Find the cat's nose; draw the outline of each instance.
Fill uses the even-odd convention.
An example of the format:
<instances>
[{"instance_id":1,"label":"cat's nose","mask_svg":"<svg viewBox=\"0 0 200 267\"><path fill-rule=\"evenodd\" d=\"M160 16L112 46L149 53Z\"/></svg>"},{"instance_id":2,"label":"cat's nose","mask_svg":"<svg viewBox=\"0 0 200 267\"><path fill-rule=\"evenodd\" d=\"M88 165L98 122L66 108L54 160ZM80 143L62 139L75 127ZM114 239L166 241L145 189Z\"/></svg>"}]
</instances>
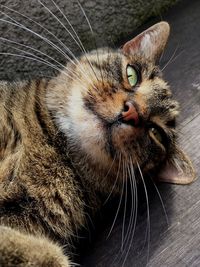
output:
<instances>
[{"instance_id":1,"label":"cat's nose","mask_svg":"<svg viewBox=\"0 0 200 267\"><path fill-rule=\"evenodd\" d=\"M139 123L139 116L137 111L135 107L132 103L127 101L125 104L124 109L124 111L122 113L122 119L124 123L126 123L130 124L134 126L137 126Z\"/></svg>"}]
</instances>

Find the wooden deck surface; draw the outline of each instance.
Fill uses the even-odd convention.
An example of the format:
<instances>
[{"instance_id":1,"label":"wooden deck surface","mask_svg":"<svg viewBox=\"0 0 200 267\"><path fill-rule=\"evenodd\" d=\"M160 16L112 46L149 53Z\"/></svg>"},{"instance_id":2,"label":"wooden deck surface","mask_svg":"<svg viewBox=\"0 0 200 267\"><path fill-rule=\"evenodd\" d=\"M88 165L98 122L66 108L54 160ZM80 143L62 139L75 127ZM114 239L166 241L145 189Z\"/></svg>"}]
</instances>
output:
<instances>
[{"instance_id":1,"label":"wooden deck surface","mask_svg":"<svg viewBox=\"0 0 200 267\"><path fill-rule=\"evenodd\" d=\"M149 267L195 267L200 266L200 179L197 179L193 184L185 186L162 184L158 185L158 189L162 198L166 211L168 219L168 225L162 205L155 187L150 182L148 185L150 216L150 239L148 247L148 236L146 236L147 218L147 212L144 195L140 197L139 202L137 225L131 247L126 261L124 265L128 267L141 266L146 266L147 262ZM187 151L194 163L197 173L197 177L200 176L200 86L200 1L196 0L191 1L187 0L181 2L170 10L163 18L170 22L172 30L168 48L162 59L161 65L165 65L176 49L174 60L165 68L164 73L172 88L175 96L181 102L182 112L179 119L180 137L180 141L182 145ZM122 234L123 216L123 212L121 211L111 235L106 241L106 238L114 218L114 211L117 207L113 204L112 211L106 213L108 223L103 223L96 235L95 241L90 244L82 259L83 266L92 267L96 266L111 267L115 266L119 267L123 266L125 255L120 253ZM128 217L125 226L126 230L128 226Z\"/></svg>"}]
</instances>

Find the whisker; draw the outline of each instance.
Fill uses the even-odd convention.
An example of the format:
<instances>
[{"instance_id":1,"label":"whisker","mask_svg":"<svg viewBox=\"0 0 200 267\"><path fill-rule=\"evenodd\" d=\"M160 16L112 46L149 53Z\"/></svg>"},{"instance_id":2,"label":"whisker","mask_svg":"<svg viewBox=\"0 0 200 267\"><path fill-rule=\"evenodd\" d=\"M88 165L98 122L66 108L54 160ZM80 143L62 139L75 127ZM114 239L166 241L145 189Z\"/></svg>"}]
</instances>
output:
<instances>
[{"instance_id":1,"label":"whisker","mask_svg":"<svg viewBox=\"0 0 200 267\"><path fill-rule=\"evenodd\" d=\"M97 57L99 65L100 66L100 62L99 57L97 46L96 39L94 35L94 32L92 28L91 24L85 12L85 11L82 6L80 2L78 1L80 0L77 0L77 2L86 20L90 30L92 34L95 47L97 55ZM102 78L102 82L103 84L103 80L102 71L100 67L101 77ZM89 62L89 63L91 67L93 69L94 75L95 73L95 72L90 61ZM95 75L97 79L98 82L98 79L96 75Z\"/></svg>"},{"instance_id":2,"label":"whisker","mask_svg":"<svg viewBox=\"0 0 200 267\"><path fill-rule=\"evenodd\" d=\"M75 35L75 37L73 36L72 38L74 39L76 37L79 44L80 44L79 48L86 54L87 54L87 52L84 46L83 45L83 44L78 35L73 26L70 22L69 20L63 12L55 2L54 0L50 0L55 6L59 11L64 18L67 22L70 27Z\"/></svg>"},{"instance_id":3,"label":"whisker","mask_svg":"<svg viewBox=\"0 0 200 267\"><path fill-rule=\"evenodd\" d=\"M147 209L147 237L148 241L147 248L147 265L149 261L150 242L150 219L149 204L148 194L146 186L142 172L138 162L137 161L137 165L141 178L144 188L146 201Z\"/></svg>"},{"instance_id":4,"label":"whisker","mask_svg":"<svg viewBox=\"0 0 200 267\"><path fill-rule=\"evenodd\" d=\"M174 52L168 61L165 65L161 70L162 71L164 71L166 67L177 59L184 51L183 49L176 57L175 55L179 47L180 46L177 46Z\"/></svg>"},{"instance_id":5,"label":"whisker","mask_svg":"<svg viewBox=\"0 0 200 267\"><path fill-rule=\"evenodd\" d=\"M22 17L26 18L28 21L32 22L36 25L43 29L43 30L49 34L58 41L61 46L68 52L77 63L79 63L78 59L75 56L69 48L54 34L42 25L36 21L17 11L12 9L13 8L6 7L8 6L0 5L7 9L21 16ZM12 18L5 13L1 11L0 12L2 13L8 17L12 20L13 20ZM70 57L66 54L68 60L70 60ZM14 21L19 24L15 19ZM72 60L69 62L73 62Z\"/></svg>"},{"instance_id":6,"label":"whisker","mask_svg":"<svg viewBox=\"0 0 200 267\"><path fill-rule=\"evenodd\" d=\"M73 62L71 58L65 53L64 53L60 47L59 47L54 43L45 37L32 30L24 25L20 23L14 19L12 18L4 12L0 11L0 13L4 15L13 21L6 20L4 19L0 19L0 21L7 23L13 26L15 26L24 30L36 36L41 39L46 43L48 44L61 54L67 59L71 62L71 61Z\"/></svg>"},{"instance_id":7,"label":"whisker","mask_svg":"<svg viewBox=\"0 0 200 267\"><path fill-rule=\"evenodd\" d=\"M23 58L30 59L37 62L42 63L58 71L62 71L54 65L48 62L45 62L45 60L40 58L39 60L37 57L38 56L32 55L35 57L31 57L19 54L12 53L6 52L0 52L1 55L7 55L19 57ZM18 50L20 50L19 48Z\"/></svg>"},{"instance_id":8,"label":"whisker","mask_svg":"<svg viewBox=\"0 0 200 267\"><path fill-rule=\"evenodd\" d=\"M123 221L122 230L121 247L121 251L123 251L124 241L125 224L126 219L127 205L127 189L128 191L127 184L127 169L125 167L125 162L123 165L123 177L125 184L125 193L124 208Z\"/></svg>"},{"instance_id":9,"label":"whisker","mask_svg":"<svg viewBox=\"0 0 200 267\"><path fill-rule=\"evenodd\" d=\"M5 41L9 43L11 43L22 47L27 48L33 51L37 52L42 55L50 59L56 63L61 67L62 67L62 68L67 70L67 72L71 73L71 74L76 76L82 84L82 82L81 80L75 72L73 72L64 65L59 62L50 56L45 53L41 52L41 51L30 46L25 45L14 41L6 38L0 37L0 40ZM8 47L12 47L11 48L24 53L27 54L28 54L35 57L36 58L38 58L45 61L45 62L49 62L51 65L52 63L40 57L36 56L36 55L24 50L14 47L15 46L10 46ZM61 69L58 70L61 71Z\"/></svg>"},{"instance_id":10,"label":"whisker","mask_svg":"<svg viewBox=\"0 0 200 267\"><path fill-rule=\"evenodd\" d=\"M116 159L116 154L115 152L114 157L112 161L111 165L106 175L103 180L103 182L105 178L106 179L112 169L113 166Z\"/></svg>"},{"instance_id":11,"label":"whisker","mask_svg":"<svg viewBox=\"0 0 200 267\"><path fill-rule=\"evenodd\" d=\"M62 73L68 77L69 78L73 78L65 72L61 70L51 63L50 64L47 60L46 62L45 60L38 57L32 54L33 57L31 57L19 54L6 52L0 52L0 55L13 56L21 58L29 59L43 64L48 66L49 67L54 68L52 69L56 70L60 72L64 72ZM20 50L19 48L18 50ZM29 54L31 54L30 52Z\"/></svg>"},{"instance_id":12,"label":"whisker","mask_svg":"<svg viewBox=\"0 0 200 267\"><path fill-rule=\"evenodd\" d=\"M27 31L41 39L52 47L61 54L74 65L77 66L77 65L67 54L63 52L61 48L45 37L33 31L24 25L12 18L4 12L0 11L0 12L13 21L15 22L13 22L2 19L0 19L0 21L2 21L14 26L24 29L26 31ZM38 25L43 29L45 30L55 38L60 43L64 45L66 49L68 49L54 34L38 23L24 15L19 12L13 10L9 8L8 9L26 18L30 21ZM88 77L85 73L79 60L75 57L73 53L69 50L71 53L71 54L76 61L80 67L80 70L84 77L89 81ZM8 7L3 6L6 8Z\"/></svg>"},{"instance_id":13,"label":"whisker","mask_svg":"<svg viewBox=\"0 0 200 267\"><path fill-rule=\"evenodd\" d=\"M111 187L111 191L103 204L104 206L106 204L110 197L116 185L118 179L119 173L119 167L118 169L115 181L112 188ZM103 180L103 182L104 182L111 170L114 164L114 162L116 158L116 153L114 157L114 158L111 164L111 166L108 171L106 175ZM120 159L121 161L121 156ZM120 163L119 164L120 166Z\"/></svg>"},{"instance_id":14,"label":"whisker","mask_svg":"<svg viewBox=\"0 0 200 267\"><path fill-rule=\"evenodd\" d=\"M59 73L63 73L66 76L71 79L74 77L70 76L72 75L75 76L76 80L79 80L80 83L82 83L82 80L76 75L77 74L73 72L69 69L65 67L64 68L66 71L63 70L58 67L47 60L46 60L27 51L14 47L11 48L20 52L23 52L25 54L32 56L32 57L40 60L45 62L46 63L55 67L53 68L59 71ZM88 89L82 85L80 86L86 90ZM70 72L72 74L70 75L69 74Z\"/></svg>"},{"instance_id":15,"label":"whisker","mask_svg":"<svg viewBox=\"0 0 200 267\"><path fill-rule=\"evenodd\" d=\"M98 79L95 72L93 67L87 56L87 52L88 53L85 48L83 44L78 35L73 26L70 22L69 20L59 7L55 2L54 0L51 0L54 4L56 7L60 12L65 19L75 35L75 37L76 37L79 44L80 44L79 48L83 51L87 60L87 61L92 69L94 74L95 74L96 79L98 80ZM81 8L82 11L82 7L79 2L79 5ZM85 11L84 14L86 17ZM72 37L73 39L75 38L73 37Z\"/></svg>"},{"instance_id":16,"label":"whisker","mask_svg":"<svg viewBox=\"0 0 200 267\"><path fill-rule=\"evenodd\" d=\"M151 176L150 178L155 188L161 202L162 207L165 215L166 221L166 222L169 228L169 221L165 206L162 198L157 186L156 185Z\"/></svg>"},{"instance_id":17,"label":"whisker","mask_svg":"<svg viewBox=\"0 0 200 267\"><path fill-rule=\"evenodd\" d=\"M12 20L12 21L9 21L4 19L0 19L0 21L10 24L10 25L15 26L31 33L32 34L36 35L37 37L41 39L52 47L61 54L74 65L77 66L77 65L67 54L63 52L61 48L56 45L45 37L41 35L36 32L33 31L24 25L18 22L12 18L4 12L0 11L0 13L4 14L6 16L10 19ZM80 67L80 70L84 77L90 82L90 81L84 71L79 61L76 59ZM41 27L45 29L42 25ZM30 20L34 22L33 20L29 19ZM23 16L25 15L20 14ZM21 14L18 12L17 12L17 13ZM11 22L13 21L14 21L15 22ZM38 24L37 21L36 23Z\"/></svg>"},{"instance_id":18,"label":"whisker","mask_svg":"<svg viewBox=\"0 0 200 267\"><path fill-rule=\"evenodd\" d=\"M136 225L137 219L137 210L138 206L137 193L137 185L136 181L133 167L131 163L131 157L130 159L130 167L127 163L126 170L127 168L127 174L129 174L129 178L131 189L131 211L128 228L127 229L126 235L124 239L123 246L123 250L121 251L121 255L119 254L116 256L114 262L117 261L117 265L124 266L125 263L129 254L133 240L135 232ZM124 254L124 258L122 264L119 264L122 258ZM126 251L126 249L127 245L128 247Z\"/></svg>"},{"instance_id":19,"label":"whisker","mask_svg":"<svg viewBox=\"0 0 200 267\"><path fill-rule=\"evenodd\" d=\"M129 175L131 190L131 213L129 222L126 234L124 241L126 243L128 241L131 231L134 217L135 209L135 198L134 189L132 177L132 173L129 166L127 166L128 171Z\"/></svg>"},{"instance_id":20,"label":"whisker","mask_svg":"<svg viewBox=\"0 0 200 267\"><path fill-rule=\"evenodd\" d=\"M117 217L118 216L122 201L123 197L124 187L124 183L123 181L122 189L119 202L118 206L114 219L111 227L106 239L108 239L110 236L115 224ZM121 159L119 162L119 169L121 169L120 163L121 165ZM120 158L122 157L120 153Z\"/></svg>"},{"instance_id":21,"label":"whisker","mask_svg":"<svg viewBox=\"0 0 200 267\"><path fill-rule=\"evenodd\" d=\"M133 200L132 201L132 214L130 220L130 233L128 233L129 230L127 229L127 238L126 242L127 244L129 240L129 244L126 253L125 252L125 248L124 251L125 254L124 259L122 265L123 267L128 257L133 241L133 240L135 233L137 218L138 201L137 196L137 185L135 177L134 170L131 158L130 159L130 166L128 166L128 167L130 174L130 180L132 196Z\"/></svg>"},{"instance_id":22,"label":"whisker","mask_svg":"<svg viewBox=\"0 0 200 267\"><path fill-rule=\"evenodd\" d=\"M81 51L85 52L85 51L82 47L78 42L74 36L73 35L68 29L55 14L42 2L40 0L36 0L53 16L60 24L68 33L74 41L76 44L81 50ZM57 8L58 8L54 1L53 0L51 0Z\"/></svg>"},{"instance_id":23,"label":"whisker","mask_svg":"<svg viewBox=\"0 0 200 267\"><path fill-rule=\"evenodd\" d=\"M87 56L87 52L88 53L85 48L83 44L78 35L73 26L70 22L66 16L55 2L54 0L50 0L55 6L59 11L64 18L67 22L70 27L75 35L75 38L72 34L58 18L57 19L70 35L84 54L84 55L86 58L86 59L90 66L98 82L98 79L95 72L93 67ZM87 15L84 12L85 16ZM53 14L54 16L56 15L54 14ZM80 7L82 8L81 5ZM77 41L76 39L77 37Z\"/></svg>"}]
</instances>

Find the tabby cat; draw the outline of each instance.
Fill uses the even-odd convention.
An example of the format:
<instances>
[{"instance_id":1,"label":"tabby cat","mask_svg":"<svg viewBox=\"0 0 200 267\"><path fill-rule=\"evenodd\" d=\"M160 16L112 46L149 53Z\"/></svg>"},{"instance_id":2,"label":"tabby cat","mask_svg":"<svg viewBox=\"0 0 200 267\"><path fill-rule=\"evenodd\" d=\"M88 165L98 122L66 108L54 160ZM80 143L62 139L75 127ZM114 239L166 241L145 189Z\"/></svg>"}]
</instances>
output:
<instances>
[{"instance_id":1,"label":"tabby cat","mask_svg":"<svg viewBox=\"0 0 200 267\"><path fill-rule=\"evenodd\" d=\"M26 267L30 266L39 267L61 267L73 266L70 251L71 244L78 231L85 225L88 209L93 214L102 206L102 201L111 191L114 196L121 192L123 183L126 183L131 175L138 174L134 180L139 182L149 172L156 172L159 180L174 183L186 184L192 182L195 176L191 162L178 146L175 120L178 114L179 106L173 98L169 87L162 77L161 72L157 64L165 46L169 35L169 25L165 22L161 22L151 27L125 44L120 50L114 50L106 48L93 51L69 62L56 78L12 83L6 82L0 82L0 226L0 267ZM128 175L124 176L124 168ZM62 251L63 244L66 250Z\"/></svg>"}]
</instances>

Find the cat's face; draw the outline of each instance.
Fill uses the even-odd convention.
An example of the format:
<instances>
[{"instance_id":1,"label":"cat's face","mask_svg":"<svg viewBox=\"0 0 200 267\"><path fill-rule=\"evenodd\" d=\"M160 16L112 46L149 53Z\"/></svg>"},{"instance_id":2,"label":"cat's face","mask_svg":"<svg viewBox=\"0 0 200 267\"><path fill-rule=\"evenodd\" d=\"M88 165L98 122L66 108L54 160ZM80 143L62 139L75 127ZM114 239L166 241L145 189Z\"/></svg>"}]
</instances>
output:
<instances>
[{"instance_id":1,"label":"cat's face","mask_svg":"<svg viewBox=\"0 0 200 267\"><path fill-rule=\"evenodd\" d=\"M129 42L125 44L123 48L117 51L106 49L95 51L83 56L79 60L80 63L75 66L71 64L69 68L71 73L72 78L68 80L70 89L67 95L67 104L65 97L61 102L59 113L57 117L61 129L66 133L72 144L79 147L80 153L87 156L90 163L98 165L101 170L108 170L113 163L119 166L119 161L131 162L135 169L139 164L144 172L145 172L158 166L170 158L177 154L175 120L178 113L178 104L173 98L169 87L162 77L160 70L155 64L163 50L167 41L169 33L169 28L168 24L163 22L155 25Z\"/></svg>"}]
</instances>

